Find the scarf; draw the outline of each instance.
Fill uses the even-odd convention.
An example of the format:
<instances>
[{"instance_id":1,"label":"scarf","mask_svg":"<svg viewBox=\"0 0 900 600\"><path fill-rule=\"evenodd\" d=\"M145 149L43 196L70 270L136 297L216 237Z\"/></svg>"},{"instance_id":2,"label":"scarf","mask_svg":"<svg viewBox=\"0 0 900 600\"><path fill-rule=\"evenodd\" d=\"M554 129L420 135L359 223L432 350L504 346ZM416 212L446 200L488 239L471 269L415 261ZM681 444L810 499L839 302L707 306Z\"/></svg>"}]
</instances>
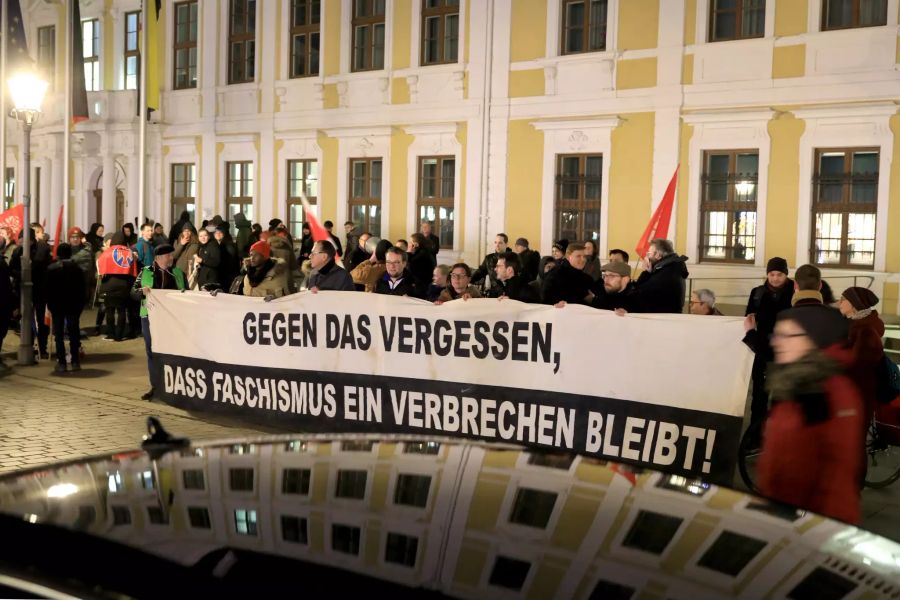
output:
<instances>
[{"instance_id":1,"label":"scarf","mask_svg":"<svg viewBox=\"0 0 900 600\"><path fill-rule=\"evenodd\" d=\"M823 297L819 291L813 290L797 290L792 297L792 306L796 306L800 301L807 300L817 300L819 304L824 304Z\"/></svg>"},{"instance_id":2,"label":"scarf","mask_svg":"<svg viewBox=\"0 0 900 600\"><path fill-rule=\"evenodd\" d=\"M830 377L841 372L839 364L819 350L813 350L797 361L787 364L773 363L769 365L766 377L766 387L774 401L792 401L800 404L809 425L824 421L829 417L828 404L824 389L824 382Z\"/></svg>"},{"instance_id":3,"label":"scarf","mask_svg":"<svg viewBox=\"0 0 900 600\"><path fill-rule=\"evenodd\" d=\"M275 261L268 259L265 262L257 267L249 267L247 271L247 277L251 287L257 287L265 278L271 269L275 266Z\"/></svg>"}]
</instances>

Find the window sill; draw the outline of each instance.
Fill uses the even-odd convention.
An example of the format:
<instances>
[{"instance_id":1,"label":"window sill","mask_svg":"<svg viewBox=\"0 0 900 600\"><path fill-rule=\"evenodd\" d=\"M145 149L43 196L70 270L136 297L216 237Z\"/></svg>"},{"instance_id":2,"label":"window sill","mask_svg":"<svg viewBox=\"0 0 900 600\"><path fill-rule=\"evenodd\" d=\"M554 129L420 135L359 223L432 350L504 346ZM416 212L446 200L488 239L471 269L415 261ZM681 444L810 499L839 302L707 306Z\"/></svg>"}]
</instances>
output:
<instances>
[{"instance_id":1,"label":"window sill","mask_svg":"<svg viewBox=\"0 0 900 600\"><path fill-rule=\"evenodd\" d=\"M510 67L511 71L529 70L540 68L555 67L568 64L579 64L596 63L608 61L615 61L620 54L611 50L602 51L588 52L575 54L557 55L531 60L512 63Z\"/></svg>"}]
</instances>

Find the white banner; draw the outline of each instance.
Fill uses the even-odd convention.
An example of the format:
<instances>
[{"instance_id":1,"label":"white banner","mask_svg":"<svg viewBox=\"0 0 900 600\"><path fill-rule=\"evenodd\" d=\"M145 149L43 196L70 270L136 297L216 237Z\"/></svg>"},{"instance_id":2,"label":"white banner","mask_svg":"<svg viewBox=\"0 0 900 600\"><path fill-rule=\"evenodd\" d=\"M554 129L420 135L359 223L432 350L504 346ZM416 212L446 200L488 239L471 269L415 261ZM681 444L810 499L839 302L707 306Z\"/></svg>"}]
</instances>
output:
<instances>
[{"instance_id":1,"label":"white banner","mask_svg":"<svg viewBox=\"0 0 900 600\"><path fill-rule=\"evenodd\" d=\"M414 299L345 292L301 293L267 303L257 298L189 292L153 292L148 302L157 384L167 402L190 409L211 411L300 431L371 431L461 436L555 447L719 480L731 476L749 384L752 354L742 343L742 318L681 315L630 315L623 317L581 306L553 307L494 300L457 301L438 306Z\"/></svg>"}]
</instances>

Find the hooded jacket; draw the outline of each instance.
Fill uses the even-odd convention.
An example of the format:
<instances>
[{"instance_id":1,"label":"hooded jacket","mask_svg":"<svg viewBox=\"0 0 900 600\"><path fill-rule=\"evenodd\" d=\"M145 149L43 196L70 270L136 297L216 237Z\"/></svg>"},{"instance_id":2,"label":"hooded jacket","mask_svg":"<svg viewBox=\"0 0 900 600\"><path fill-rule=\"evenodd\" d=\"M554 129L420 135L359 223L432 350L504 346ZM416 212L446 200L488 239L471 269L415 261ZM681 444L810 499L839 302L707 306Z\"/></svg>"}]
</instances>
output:
<instances>
[{"instance_id":1,"label":"hooded jacket","mask_svg":"<svg viewBox=\"0 0 900 600\"><path fill-rule=\"evenodd\" d=\"M686 265L687 257L672 254L662 258L648 271L644 271L637 280L635 285L638 310L643 313L683 313L684 309L686 282L689 273Z\"/></svg>"},{"instance_id":2,"label":"hooded jacket","mask_svg":"<svg viewBox=\"0 0 900 600\"><path fill-rule=\"evenodd\" d=\"M234 224L236 231L234 239L238 254L240 259L247 258L249 254L251 230L252 225L243 213L236 213L234 216Z\"/></svg>"},{"instance_id":3,"label":"hooded jacket","mask_svg":"<svg viewBox=\"0 0 900 600\"><path fill-rule=\"evenodd\" d=\"M276 298L290 295L287 268L283 259L277 258L270 258L258 268L263 272L256 273L254 279L261 274L262 278L256 286L252 285L251 278L253 267L248 268L244 275L242 291L244 296L255 297L261 297L272 296Z\"/></svg>"}]
</instances>

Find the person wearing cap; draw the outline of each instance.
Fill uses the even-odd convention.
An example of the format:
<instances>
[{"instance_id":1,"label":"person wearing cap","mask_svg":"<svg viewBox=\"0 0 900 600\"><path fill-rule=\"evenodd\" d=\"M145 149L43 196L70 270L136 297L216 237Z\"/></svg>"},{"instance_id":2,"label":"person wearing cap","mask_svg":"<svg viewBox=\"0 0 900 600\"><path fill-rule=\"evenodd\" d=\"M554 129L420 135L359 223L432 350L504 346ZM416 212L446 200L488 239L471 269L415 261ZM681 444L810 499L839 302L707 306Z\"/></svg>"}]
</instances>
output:
<instances>
[{"instance_id":1,"label":"person wearing cap","mask_svg":"<svg viewBox=\"0 0 900 600\"><path fill-rule=\"evenodd\" d=\"M499 256L495 268L498 285L491 288L489 297L515 300L526 303L540 303L539 297L536 292L520 274L521 266L518 255L510 250Z\"/></svg>"},{"instance_id":2,"label":"person wearing cap","mask_svg":"<svg viewBox=\"0 0 900 600\"><path fill-rule=\"evenodd\" d=\"M308 289L314 293L327 290L342 291L355 291L355 286L348 272L335 263L336 250L335 246L327 241L317 241L313 247L310 258L311 270L308 281Z\"/></svg>"},{"instance_id":3,"label":"person wearing cap","mask_svg":"<svg viewBox=\"0 0 900 600\"><path fill-rule=\"evenodd\" d=\"M283 259L272 257L270 245L265 241L258 241L250 249L250 256L244 260L243 279L239 293L245 296L254 297L262 297L268 301L272 299L282 297L290 294L287 265Z\"/></svg>"},{"instance_id":4,"label":"person wearing cap","mask_svg":"<svg viewBox=\"0 0 900 600\"><path fill-rule=\"evenodd\" d=\"M481 264L472 274L471 283L478 284L488 279L490 286L493 286L497 284L495 268L498 259L501 254L507 251L508 237L505 233L499 233L495 236L494 245L494 252L486 255Z\"/></svg>"},{"instance_id":5,"label":"person wearing cap","mask_svg":"<svg viewBox=\"0 0 900 600\"><path fill-rule=\"evenodd\" d=\"M622 262L609 262L601 267L601 276L602 286L595 286L591 294L590 305L595 308L605 310L623 310L627 312L637 312L638 308L635 299L635 285L631 277L632 271L630 266Z\"/></svg>"},{"instance_id":6,"label":"person wearing cap","mask_svg":"<svg viewBox=\"0 0 900 600\"><path fill-rule=\"evenodd\" d=\"M566 250L569 243L567 239L560 239L553 243L551 249L551 254L547 256L542 257L539 262L538 274L536 278L537 280L542 282L545 275L552 270L547 268L547 262L554 261L558 265L565 257Z\"/></svg>"},{"instance_id":7,"label":"person wearing cap","mask_svg":"<svg viewBox=\"0 0 900 600\"><path fill-rule=\"evenodd\" d=\"M181 269L174 265L175 251L174 247L166 243L155 248L153 262L142 269L131 292L132 298L140 301L140 311L141 325L147 358L148 374L150 385L150 390L140 397L144 400L151 400L154 396L156 385L154 384L156 376L152 353L148 311L146 305L146 300L154 290L187 290L187 277Z\"/></svg>"},{"instance_id":8,"label":"person wearing cap","mask_svg":"<svg viewBox=\"0 0 900 600\"><path fill-rule=\"evenodd\" d=\"M856 385L842 371L853 361L839 334L837 324L842 318L838 311L815 308L794 308L779 312L772 336L774 362L768 373L766 384L774 403L764 427L762 450L758 464L759 485L763 495L783 503L808 510L849 523L860 522L860 483L864 466L864 424L863 403Z\"/></svg>"},{"instance_id":9,"label":"person wearing cap","mask_svg":"<svg viewBox=\"0 0 900 600\"><path fill-rule=\"evenodd\" d=\"M519 237L515 242L513 249L518 256L521 267L520 276L528 283L534 281L538 276L541 260L539 252L530 249L528 240L523 237Z\"/></svg>"},{"instance_id":10,"label":"person wearing cap","mask_svg":"<svg viewBox=\"0 0 900 600\"><path fill-rule=\"evenodd\" d=\"M750 293L745 312L745 335L743 341L755 354L752 370L751 424L761 423L767 415L769 397L765 388L766 368L773 358L773 352L770 343L770 337L774 329L778 313L791 308L791 303L794 293L794 282L788 278L788 263L783 257L772 257L767 263L766 280L763 284L754 288Z\"/></svg>"},{"instance_id":11,"label":"person wearing cap","mask_svg":"<svg viewBox=\"0 0 900 600\"><path fill-rule=\"evenodd\" d=\"M867 423L877 407L876 392L876 368L883 359L884 351L882 341L885 331L885 324L874 308L880 300L871 290L861 287L848 287L841 295L838 305L839 312L849 321L848 345L852 356L852 361L847 373L857 386L864 404Z\"/></svg>"},{"instance_id":12,"label":"person wearing cap","mask_svg":"<svg viewBox=\"0 0 900 600\"><path fill-rule=\"evenodd\" d=\"M71 371L80 371L80 317L85 305L85 283L82 271L72 260L72 247L67 243L61 243L57 249L57 260L48 266L45 274L44 287L47 293L47 307L51 314L53 335L55 339L57 363L53 372L66 373L67 365L65 346L65 338L68 334L70 345Z\"/></svg>"}]
</instances>

